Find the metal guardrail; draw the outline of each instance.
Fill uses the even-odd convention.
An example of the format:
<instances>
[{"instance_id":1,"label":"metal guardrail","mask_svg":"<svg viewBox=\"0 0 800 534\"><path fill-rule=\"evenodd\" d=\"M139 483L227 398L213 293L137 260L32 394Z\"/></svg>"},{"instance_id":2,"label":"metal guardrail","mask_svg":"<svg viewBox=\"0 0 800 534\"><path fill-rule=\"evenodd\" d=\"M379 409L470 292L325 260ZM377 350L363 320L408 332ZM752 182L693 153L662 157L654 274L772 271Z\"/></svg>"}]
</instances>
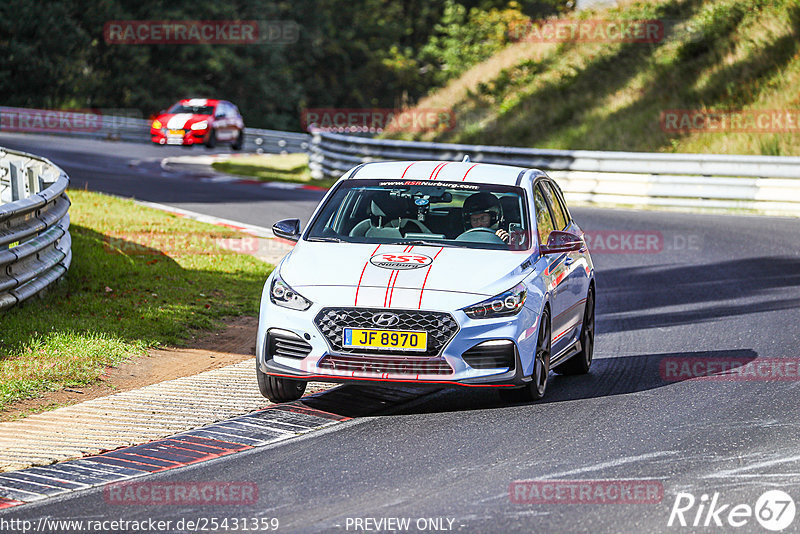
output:
<instances>
[{"instance_id":1,"label":"metal guardrail","mask_svg":"<svg viewBox=\"0 0 800 534\"><path fill-rule=\"evenodd\" d=\"M61 112L0 106L0 116L7 115L2 131L45 134L108 140L135 142L150 142L150 127L151 121L141 118L65 111ZM307 152L311 139L310 134L253 128L245 128L245 141L244 150L254 152L276 153L289 152ZM46 113L61 113L64 120L59 121L57 116L51 121L45 121Z\"/></svg>"},{"instance_id":2,"label":"metal guardrail","mask_svg":"<svg viewBox=\"0 0 800 534\"><path fill-rule=\"evenodd\" d=\"M0 309L8 308L39 293L61 277L69 268L72 258L68 208L71 202L65 192L70 180L65 172L44 158L24 153L0 148Z\"/></svg>"},{"instance_id":3,"label":"metal guardrail","mask_svg":"<svg viewBox=\"0 0 800 534\"><path fill-rule=\"evenodd\" d=\"M245 128L245 151L272 153L310 151L310 164L313 178L337 177L354 166L366 161L391 160L439 160L460 161L466 153L475 162L506 164L544 169L558 181L570 201L601 205L654 206L689 208L741 209L763 213L800 215L800 157L786 157L551 150L480 145L451 144L389 140L317 131L313 136L302 133ZM149 121L139 118L73 113L95 121L92 127L82 129L47 129L44 133L136 142L150 142ZM0 107L0 113L35 115L40 110Z\"/></svg>"},{"instance_id":4,"label":"metal guardrail","mask_svg":"<svg viewBox=\"0 0 800 534\"><path fill-rule=\"evenodd\" d=\"M466 154L475 163L494 163L543 169L559 183L568 200L588 204L634 206L657 206L687 208L739 209L769 214L800 215L800 157L683 154L550 150L480 145L451 144L363 138L326 132L315 132L310 148L310 165L313 178L337 177L361 162L388 160L432 160L461 161Z\"/></svg>"}]
</instances>

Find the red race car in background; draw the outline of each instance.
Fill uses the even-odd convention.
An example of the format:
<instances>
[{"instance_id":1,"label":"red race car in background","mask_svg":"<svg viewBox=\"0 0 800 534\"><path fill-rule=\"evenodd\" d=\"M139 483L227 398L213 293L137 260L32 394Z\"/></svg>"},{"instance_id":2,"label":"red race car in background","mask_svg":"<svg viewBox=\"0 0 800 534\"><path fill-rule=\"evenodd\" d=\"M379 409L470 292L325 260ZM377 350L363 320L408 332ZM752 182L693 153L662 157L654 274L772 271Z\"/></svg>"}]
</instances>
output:
<instances>
[{"instance_id":1,"label":"red race car in background","mask_svg":"<svg viewBox=\"0 0 800 534\"><path fill-rule=\"evenodd\" d=\"M238 108L230 102L223 100L194 98L181 100L155 118L151 125L151 137L153 143L161 145L180 145L191 146L197 144L204 144L209 148L213 148L219 143L227 143L235 150L242 149L244 142L244 123Z\"/></svg>"}]
</instances>

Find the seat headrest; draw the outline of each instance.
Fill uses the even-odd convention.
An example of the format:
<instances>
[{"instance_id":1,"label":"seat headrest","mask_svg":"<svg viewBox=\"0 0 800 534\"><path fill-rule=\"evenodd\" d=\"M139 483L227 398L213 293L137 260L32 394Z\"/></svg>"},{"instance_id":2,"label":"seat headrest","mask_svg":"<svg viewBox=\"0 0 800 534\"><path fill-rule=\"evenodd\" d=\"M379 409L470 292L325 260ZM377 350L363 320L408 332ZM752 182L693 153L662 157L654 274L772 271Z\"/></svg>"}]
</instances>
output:
<instances>
[{"instance_id":1,"label":"seat headrest","mask_svg":"<svg viewBox=\"0 0 800 534\"><path fill-rule=\"evenodd\" d=\"M406 215L408 210L407 203L400 197L391 197L387 194L381 193L372 198L370 206L370 212L374 217L382 219L381 225L387 224L390 220L400 218Z\"/></svg>"}]
</instances>

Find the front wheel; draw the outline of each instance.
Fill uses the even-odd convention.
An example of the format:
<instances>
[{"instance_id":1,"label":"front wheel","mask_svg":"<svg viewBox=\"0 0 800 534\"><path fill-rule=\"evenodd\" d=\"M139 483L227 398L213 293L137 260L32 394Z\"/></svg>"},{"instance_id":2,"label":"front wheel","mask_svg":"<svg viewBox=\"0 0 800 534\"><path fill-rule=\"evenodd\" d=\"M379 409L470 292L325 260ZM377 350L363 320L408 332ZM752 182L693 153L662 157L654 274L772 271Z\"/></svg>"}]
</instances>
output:
<instances>
[{"instance_id":1,"label":"front wheel","mask_svg":"<svg viewBox=\"0 0 800 534\"><path fill-rule=\"evenodd\" d=\"M205 144L207 148L212 149L210 148L215 148L217 143L216 130L212 128L209 133L208 138Z\"/></svg>"},{"instance_id":2,"label":"front wheel","mask_svg":"<svg viewBox=\"0 0 800 534\"><path fill-rule=\"evenodd\" d=\"M535 356L534 361L534 369L531 382L525 388L511 389L501 389L500 394L503 400L514 402L523 402L540 400L544 395L546 390L550 368L551 350L551 331L549 313L546 309L541 316Z\"/></svg>"},{"instance_id":3,"label":"front wheel","mask_svg":"<svg viewBox=\"0 0 800 534\"><path fill-rule=\"evenodd\" d=\"M236 139L232 145L231 146L232 149L237 151L242 149L244 144L244 131L240 130L238 135Z\"/></svg>"},{"instance_id":4,"label":"front wheel","mask_svg":"<svg viewBox=\"0 0 800 534\"><path fill-rule=\"evenodd\" d=\"M271 376L263 373L256 363L256 368L257 380L260 392L264 397L275 403L289 402L301 398L306 389L307 383L304 381Z\"/></svg>"}]
</instances>

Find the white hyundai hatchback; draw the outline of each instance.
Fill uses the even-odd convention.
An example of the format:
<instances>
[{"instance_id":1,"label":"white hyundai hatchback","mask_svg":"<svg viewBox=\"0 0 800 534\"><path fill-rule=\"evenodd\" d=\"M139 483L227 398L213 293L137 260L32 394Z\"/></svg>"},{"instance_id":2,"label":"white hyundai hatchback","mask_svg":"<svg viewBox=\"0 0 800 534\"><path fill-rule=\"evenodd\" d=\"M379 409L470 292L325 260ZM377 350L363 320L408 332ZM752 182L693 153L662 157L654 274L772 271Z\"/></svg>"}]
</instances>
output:
<instances>
[{"instance_id":1,"label":"white hyundai hatchback","mask_svg":"<svg viewBox=\"0 0 800 534\"><path fill-rule=\"evenodd\" d=\"M276 236L298 242L267 280L262 295L256 357L258 382L262 394L276 403L301 397L308 381L413 383L496 388L508 400L537 400L544 395L550 369L566 375L589 372L594 342L595 271L580 227L572 220L559 187L541 170L465 162L418 161L366 163L349 170L326 195L302 232L298 218L281 221L272 226Z\"/></svg>"}]
</instances>

